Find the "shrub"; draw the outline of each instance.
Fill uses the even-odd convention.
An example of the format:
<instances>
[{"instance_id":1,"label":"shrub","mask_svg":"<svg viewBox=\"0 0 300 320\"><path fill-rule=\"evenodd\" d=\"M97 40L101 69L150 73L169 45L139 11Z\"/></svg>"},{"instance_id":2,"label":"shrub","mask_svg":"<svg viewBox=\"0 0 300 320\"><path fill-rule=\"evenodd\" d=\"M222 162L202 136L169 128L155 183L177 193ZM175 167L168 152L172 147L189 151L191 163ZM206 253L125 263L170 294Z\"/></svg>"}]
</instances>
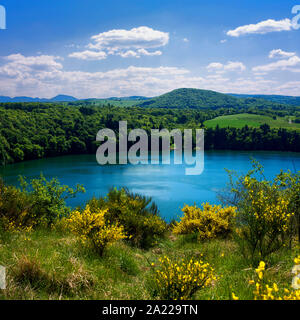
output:
<instances>
[{"instance_id":1,"label":"shrub","mask_svg":"<svg viewBox=\"0 0 300 320\"><path fill-rule=\"evenodd\" d=\"M235 207L225 207L223 208L219 205L211 205L207 203L202 205L203 209L198 208L196 205L192 206L185 206L182 210L184 213L179 222L174 225L173 232L176 234L189 234L198 233L198 239L202 240L214 238L221 236L225 237L231 231L232 219L234 216L236 209Z\"/></svg>"},{"instance_id":2,"label":"shrub","mask_svg":"<svg viewBox=\"0 0 300 320\"><path fill-rule=\"evenodd\" d=\"M58 179L54 178L49 181L41 174L38 179L32 179L28 184L23 177L20 177L20 181L23 192L27 194L30 198L32 203L32 207L31 210L32 214L36 216L40 223L44 223L50 225L54 223L56 219L61 217L66 216L70 213L70 209L66 206L65 201L69 198L74 198L78 192L86 192L82 185L77 185L75 190L65 185L61 185Z\"/></svg>"},{"instance_id":3,"label":"shrub","mask_svg":"<svg viewBox=\"0 0 300 320\"><path fill-rule=\"evenodd\" d=\"M298 282L294 289L279 288L276 283L270 283L265 280L265 262L261 261L258 266L256 270L256 280L250 280L248 283L254 287L253 296L253 300L300 300L300 289L299 276L295 278ZM300 270L296 267L300 267L300 255L294 259L295 264L295 270ZM239 298L232 292L232 297L236 300Z\"/></svg>"},{"instance_id":4,"label":"shrub","mask_svg":"<svg viewBox=\"0 0 300 320\"><path fill-rule=\"evenodd\" d=\"M98 199L95 198L88 202L88 203L92 210L107 210L106 219L113 223L118 223L124 227L125 232L128 236L127 240L133 245L142 248L148 248L155 244L157 238L163 236L166 230L166 223L160 218L158 210L156 206L152 201L152 199L138 194L131 193L126 189L123 188L119 190L115 189L111 189L108 194L107 197Z\"/></svg>"},{"instance_id":5,"label":"shrub","mask_svg":"<svg viewBox=\"0 0 300 320\"><path fill-rule=\"evenodd\" d=\"M300 172L296 173L292 173L289 171L285 172L281 171L281 173L277 176L275 180L276 182L282 190L285 198L289 200L289 211L294 213L292 218L292 222L289 230L291 237L298 234L298 241L300 244Z\"/></svg>"},{"instance_id":6,"label":"shrub","mask_svg":"<svg viewBox=\"0 0 300 320\"><path fill-rule=\"evenodd\" d=\"M291 199L276 180L274 182L265 180L262 171L262 167L254 161L254 170L249 171L246 175L239 178L232 186L232 192L234 196L236 205L238 209L235 221L235 231L234 238L239 246L244 258L249 261L252 265L256 265L259 261L264 260L272 253L277 251L288 243L290 239L290 235L289 231L293 214L290 204ZM258 180L257 175L261 175L263 179Z\"/></svg>"},{"instance_id":7,"label":"shrub","mask_svg":"<svg viewBox=\"0 0 300 320\"><path fill-rule=\"evenodd\" d=\"M88 204L85 209L81 212L76 210L72 212L70 216L66 221L67 224L72 232L79 237L82 242L92 246L102 256L105 248L116 241L126 238L124 232L123 227L116 224L110 224L110 222L105 220L105 216L108 210L103 210L91 211L91 210Z\"/></svg>"},{"instance_id":8,"label":"shrub","mask_svg":"<svg viewBox=\"0 0 300 320\"><path fill-rule=\"evenodd\" d=\"M13 186L6 186L0 178L0 223L4 229L13 231L20 230L30 230L39 225L52 225L56 219L69 213L70 209L66 206L65 201L67 198L74 197L79 192L84 192L84 188L77 184L75 191L67 186L61 186L57 179L47 181L42 174L39 179L32 179L28 184L23 177L20 177L21 188L20 189Z\"/></svg>"},{"instance_id":9,"label":"shrub","mask_svg":"<svg viewBox=\"0 0 300 320\"><path fill-rule=\"evenodd\" d=\"M32 203L30 198L27 194L16 188L12 186L6 186L0 178L0 221L1 229L12 231L16 231L23 230L29 231L37 224L37 220L35 216L31 211L32 207Z\"/></svg>"},{"instance_id":10,"label":"shrub","mask_svg":"<svg viewBox=\"0 0 300 320\"><path fill-rule=\"evenodd\" d=\"M191 299L199 289L209 286L216 277L214 276L213 269L208 263L204 263L202 260L184 259L178 262L172 261L166 256L158 260L160 263L158 267L154 269L154 290L153 295L157 295L160 299L175 300L179 300Z\"/></svg>"}]
</instances>

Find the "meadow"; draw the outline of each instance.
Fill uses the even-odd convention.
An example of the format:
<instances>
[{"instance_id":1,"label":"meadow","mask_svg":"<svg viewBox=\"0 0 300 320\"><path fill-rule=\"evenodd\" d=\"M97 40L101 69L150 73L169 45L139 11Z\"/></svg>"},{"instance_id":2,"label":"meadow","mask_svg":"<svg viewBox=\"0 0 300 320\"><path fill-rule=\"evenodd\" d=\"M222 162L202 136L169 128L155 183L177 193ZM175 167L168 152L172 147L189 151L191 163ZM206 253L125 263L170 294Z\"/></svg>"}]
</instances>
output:
<instances>
[{"instance_id":1,"label":"meadow","mask_svg":"<svg viewBox=\"0 0 300 320\"><path fill-rule=\"evenodd\" d=\"M293 130L300 130L300 124L293 122L294 118L286 116L287 117L275 117L276 119L270 116L261 115L246 113L242 113L238 114L219 116L213 119L205 121L204 124L207 128L215 128L217 125L221 128L231 127L238 128L242 128L246 125L250 127L259 128L261 125L266 124L270 126L270 128L283 128ZM291 119L291 122L288 120Z\"/></svg>"},{"instance_id":2,"label":"meadow","mask_svg":"<svg viewBox=\"0 0 300 320\"><path fill-rule=\"evenodd\" d=\"M81 246L73 235L60 231L40 229L29 235L24 234L10 235L1 239L0 250L0 263L8 268L7 290L0 291L0 299L102 299L106 300L123 299L127 300L152 299L150 279L153 275L151 263L158 264L158 259L164 256L172 256L177 259L186 258L199 258L200 254L215 268L216 275L222 276L209 287L199 290L193 298L198 299L217 299L232 300L232 291L241 299L253 299L253 289L248 281L255 278L255 268L247 265L241 256L235 243L231 240L225 240L215 239L199 243L191 236L175 236L170 234L153 248L146 250L136 248L121 242L111 245L103 256L99 257L93 250L89 250ZM271 266L268 270L268 279L282 287L290 287L293 276L291 272L294 264L293 259L297 254L297 250L286 249L272 256Z\"/></svg>"}]
</instances>

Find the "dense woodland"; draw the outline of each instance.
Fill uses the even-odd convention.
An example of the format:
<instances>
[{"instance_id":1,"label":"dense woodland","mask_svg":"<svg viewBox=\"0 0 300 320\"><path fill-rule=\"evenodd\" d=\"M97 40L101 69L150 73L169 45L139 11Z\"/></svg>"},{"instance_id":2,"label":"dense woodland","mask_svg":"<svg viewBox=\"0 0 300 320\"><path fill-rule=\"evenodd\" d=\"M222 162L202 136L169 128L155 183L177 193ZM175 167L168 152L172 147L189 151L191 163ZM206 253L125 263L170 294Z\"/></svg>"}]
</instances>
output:
<instances>
[{"instance_id":1,"label":"dense woodland","mask_svg":"<svg viewBox=\"0 0 300 320\"><path fill-rule=\"evenodd\" d=\"M115 107L110 104L102 106L84 103L66 103L62 104L48 103L30 103L6 103L0 104L0 161L1 165L20 161L62 155L89 153L93 153L97 150L96 135L101 128L110 128L118 132L118 122L122 120L128 120L128 129L142 128L149 132L155 128L161 129L190 128L194 129L204 127L204 121L220 116L244 112L272 116L284 116L291 115L299 118L299 108L286 106L279 108L268 107L262 108L251 105L237 108L229 107L198 109L158 108L131 106L133 107ZM205 132L205 149L261 150L300 151L300 132L278 128L271 129L266 123L258 128L246 127L240 129L236 128L208 128Z\"/></svg>"}]
</instances>

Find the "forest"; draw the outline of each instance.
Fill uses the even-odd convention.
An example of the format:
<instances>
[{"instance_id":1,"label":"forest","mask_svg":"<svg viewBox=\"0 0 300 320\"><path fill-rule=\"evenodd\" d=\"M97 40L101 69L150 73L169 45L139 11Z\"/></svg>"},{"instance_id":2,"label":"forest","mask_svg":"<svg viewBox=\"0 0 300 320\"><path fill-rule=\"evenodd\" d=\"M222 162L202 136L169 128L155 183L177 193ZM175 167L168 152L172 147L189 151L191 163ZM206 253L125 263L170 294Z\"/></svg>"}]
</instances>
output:
<instances>
[{"instance_id":1,"label":"forest","mask_svg":"<svg viewBox=\"0 0 300 320\"><path fill-rule=\"evenodd\" d=\"M136 128L145 129L149 134L152 129L172 129L177 128L182 129L186 128L194 129L205 128L205 149L249 150L300 151L300 132L296 130L289 130L282 128L272 128L267 124L263 124L256 128L247 125L241 128L228 127L222 128L218 126L206 128L204 122L217 117L246 112L271 117L277 117L292 116L297 119L299 112L297 108L288 106L277 109L265 107L264 109L246 106L239 108L196 109L137 107L139 106L123 107L116 107L111 104L95 105L84 103L76 104L72 103L29 103L0 103L0 165L16 162L60 155L93 153L97 150L96 135L100 129L107 128L117 131L119 121L128 120L128 130Z\"/></svg>"}]
</instances>

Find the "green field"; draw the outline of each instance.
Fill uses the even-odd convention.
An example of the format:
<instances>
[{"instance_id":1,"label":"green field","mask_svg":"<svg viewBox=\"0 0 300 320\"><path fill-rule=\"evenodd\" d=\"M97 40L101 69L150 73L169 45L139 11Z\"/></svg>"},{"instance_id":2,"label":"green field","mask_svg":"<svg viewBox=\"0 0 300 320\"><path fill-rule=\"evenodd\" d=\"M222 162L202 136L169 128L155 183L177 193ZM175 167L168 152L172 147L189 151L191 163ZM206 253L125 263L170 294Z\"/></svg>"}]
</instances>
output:
<instances>
[{"instance_id":1,"label":"green field","mask_svg":"<svg viewBox=\"0 0 300 320\"><path fill-rule=\"evenodd\" d=\"M210 120L203 122L207 128L215 128L218 124L220 128L230 127L241 128L247 125L250 127L258 127L266 123L272 128L280 128L293 129L300 130L300 124L296 123L289 123L289 118L277 117L275 121L272 117L253 114L244 113L240 114L236 114L232 115L220 116Z\"/></svg>"},{"instance_id":2,"label":"green field","mask_svg":"<svg viewBox=\"0 0 300 320\"><path fill-rule=\"evenodd\" d=\"M179 260L186 257L198 259L200 253L204 254L205 260L215 268L215 272L219 278L213 286L198 291L194 299L219 299L223 300L232 299L232 291L241 299L252 299L253 288L247 283L255 277L255 267L251 268L245 263L233 241L229 240L214 240L198 243L192 240L190 236L181 236L177 238L170 236L158 243L156 247L146 251L132 247L123 243L118 243L108 248L104 256L100 257L92 251L83 248L72 235L59 231L42 229L34 231L29 235L20 233L1 235L6 239L0 239L0 264L7 266L7 290L0 290L0 300L5 299L61 299L65 300L74 299L87 300L102 299L106 300L123 299L127 300L146 299L152 299L149 290L149 279L154 275L151 271L151 263L158 264L160 258L165 255L173 257ZM289 288L292 280L291 270L293 266L293 259L298 252L285 249L272 256L272 267L268 273L269 280L276 283L281 287Z\"/></svg>"}]
</instances>

